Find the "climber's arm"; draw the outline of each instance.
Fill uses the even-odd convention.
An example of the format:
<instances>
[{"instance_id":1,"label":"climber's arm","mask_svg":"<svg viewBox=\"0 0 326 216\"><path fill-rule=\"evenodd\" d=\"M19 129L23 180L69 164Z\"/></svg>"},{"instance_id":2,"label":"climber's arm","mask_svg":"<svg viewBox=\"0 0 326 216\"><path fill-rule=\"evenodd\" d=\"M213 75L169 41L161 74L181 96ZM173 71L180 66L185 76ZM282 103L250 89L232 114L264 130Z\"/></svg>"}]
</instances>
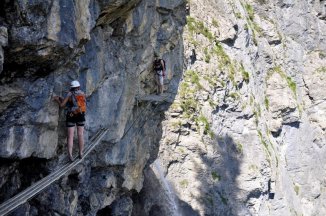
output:
<instances>
[{"instance_id":1,"label":"climber's arm","mask_svg":"<svg viewBox=\"0 0 326 216\"><path fill-rule=\"evenodd\" d=\"M59 104L60 108L66 107L65 106L67 103L70 97L69 93L66 97L67 98L62 99L64 98L58 96L54 96L53 99Z\"/></svg>"}]
</instances>

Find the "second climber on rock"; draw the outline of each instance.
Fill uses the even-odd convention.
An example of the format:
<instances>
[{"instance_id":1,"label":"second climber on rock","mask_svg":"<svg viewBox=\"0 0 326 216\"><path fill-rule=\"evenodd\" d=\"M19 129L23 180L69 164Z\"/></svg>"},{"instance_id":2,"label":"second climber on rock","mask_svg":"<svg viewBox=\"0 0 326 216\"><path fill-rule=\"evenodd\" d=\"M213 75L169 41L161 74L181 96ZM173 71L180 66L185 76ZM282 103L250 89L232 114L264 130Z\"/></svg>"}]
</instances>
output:
<instances>
[{"instance_id":1,"label":"second climber on rock","mask_svg":"<svg viewBox=\"0 0 326 216\"><path fill-rule=\"evenodd\" d=\"M155 73L155 79L157 86L157 94L162 94L164 89L164 82L165 70L166 70L165 66L165 62L162 58L161 60L156 52L154 55L154 65L153 65Z\"/></svg>"}]
</instances>

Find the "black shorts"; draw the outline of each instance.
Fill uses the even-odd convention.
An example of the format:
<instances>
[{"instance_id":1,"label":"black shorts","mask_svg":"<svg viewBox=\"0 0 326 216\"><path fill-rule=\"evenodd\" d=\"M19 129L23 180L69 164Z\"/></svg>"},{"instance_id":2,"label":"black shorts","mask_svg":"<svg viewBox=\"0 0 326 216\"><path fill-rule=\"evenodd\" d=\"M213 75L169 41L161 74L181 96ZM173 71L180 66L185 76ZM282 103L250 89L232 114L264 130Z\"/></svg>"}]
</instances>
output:
<instances>
[{"instance_id":1,"label":"black shorts","mask_svg":"<svg viewBox=\"0 0 326 216\"><path fill-rule=\"evenodd\" d=\"M74 127L75 125L80 126L84 126L85 124L85 114L83 113L78 114L74 115L70 115L69 111L66 116L66 127Z\"/></svg>"}]
</instances>

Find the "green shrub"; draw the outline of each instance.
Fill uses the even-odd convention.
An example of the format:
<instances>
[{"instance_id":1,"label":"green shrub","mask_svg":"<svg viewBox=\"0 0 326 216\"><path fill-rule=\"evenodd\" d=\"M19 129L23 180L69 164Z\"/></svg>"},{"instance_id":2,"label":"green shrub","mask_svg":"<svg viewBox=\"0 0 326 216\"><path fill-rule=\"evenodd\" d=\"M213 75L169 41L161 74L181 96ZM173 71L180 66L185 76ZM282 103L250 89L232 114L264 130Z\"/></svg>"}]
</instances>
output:
<instances>
[{"instance_id":1,"label":"green shrub","mask_svg":"<svg viewBox=\"0 0 326 216\"><path fill-rule=\"evenodd\" d=\"M318 73L326 73L326 67L320 67L315 71Z\"/></svg>"},{"instance_id":2,"label":"green shrub","mask_svg":"<svg viewBox=\"0 0 326 216\"><path fill-rule=\"evenodd\" d=\"M245 4L245 8L247 12L249 18L252 22L254 19L254 12L253 7L249 4Z\"/></svg>"},{"instance_id":3,"label":"green shrub","mask_svg":"<svg viewBox=\"0 0 326 216\"><path fill-rule=\"evenodd\" d=\"M185 80L191 82L191 83L196 85L198 91L199 90L203 88L200 83L199 80L200 80L199 76L197 72L192 70L187 70L185 73Z\"/></svg>"},{"instance_id":4,"label":"green shrub","mask_svg":"<svg viewBox=\"0 0 326 216\"><path fill-rule=\"evenodd\" d=\"M202 115L201 115L195 120L198 126L201 122L204 126L204 134L208 134L210 130L210 125L206 117Z\"/></svg>"},{"instance_id":5,"label":"green shrub","mask_svg":"<svg viewBox=\"0 0 326 216\"><path fill-rule=\"evenodd\" d=\"M219 78L218 82L223 86L221 87L226 87L226 82L224 80L220 80Z\"/></svg>"},{"instance_id":6,"label":"green shrub","mask_svg":"<svg viewBox=\"0 0 326 216\"><path fill-rule=\"evenodd\" d=\"M221 180L221 176L215 171L212 171L211 174L214 181L217 180L215 181L220 181Z\"/></svg>"},{"instance_id":7,"label":"green shrub","mask_svg":"<svg viewBox=\"0 0 326 216\"><path fill-rule=\"evenodd\" d=\"M206 75L202 78L208 81L210 85L215 86L216 86L217 82L218 81L213 80L211 76L210 78L208 75Z\"/></svg>"},{"instance_id":8,"label":"green shrub","mask_svg":"<svg viewBox=\"0 0 326 216\"><path fill-rule=\"evenodd\" d=\"M244 26L244 30L247 31L248 31L249 28L247 22Z\"/></svg>"},{"instance_id":9,"label":"green shrub","mask_svg":"<svg viewBox=\"0 0 326 216\"><path fill-rule=\"evenodd\" d=\"M186 188L188 187L189 183L185 178L184 180L183 180L179 182L181 187Z\"/></svg>"},{"instance_id":10,"label":"green shrub","mask_svg":"<svg viewBox=\"0 0 326 216\"><path fill-rule=\"evenodd\" d=\"M257 111L258 117L261 117L261 109L259 104L255 105L257 106Z\"/></svg>"},{"instance_id":11,"label":"green shrub","mask_svg":"<svg viewBox=\"0 0 326 216\"><path fill-rule=\"evenodd\" d=\"M320 51L319 54L319 58L324 59L326 56L326 54L325 53Z\"/></svg>"},{"instance_id":12,"label":"green shrub","mask_svg":"<svg viewBox=\"0 0 326 216\"><path fill-rule=\"evenodd\" d=\"M182 154L186 153L185 152L184 148L182 147L178 147L178 151Z\"/></svg>"},{"instance_id":13,"label":"green shrub","mask_svg":"<svg viewBox=\"0 0 326 216\"><path fill-rule=\"evenodd\" d=\"M211 107L215 109L217 105L217 103L216 103L211 99L208 100L208 101Z\"/></svg>"},{"instance_id":14,"label":"green shrub","mask_svg":"<svg viewBox=\"0 0 326 216\"><path fill-rule=\"evenodd\" d=\"M227 205L228 199L225 197L224 196L221 192L217 191L217 192L219 195L221 200L224 205Z\"/></svg>"},{"instance_id":15,"label":"green shrub","mask_svg":"<svg viewBox=\"0 0 326 216\"><path fill-rule=\"evenodd\" d=\"M216 43L212 50L213 54L217 55L219 59L219 63L218 68L221 70L225 69L228 70L229 79L232 81L233 85L236 85L235 80L235 68L231 61L230 57L226 54L222 46L217 42Z\"/></svg>"},{"instance_id":16,"label":"green shrub","mask_svg":"<svg viewBox=\"0 0 326 216\"><path fill-rule=\"evenodd\" d=\"M294 185L294 190L297 196L299 194L300 188L298 185Z\"/></svg>"},{"instance_id":17,"label":"green shrub","mask_svg":"<svg viewBox=\"0 0 326 216\"><path fill-rule=\"evenodd\" d=\"M245 70L243 65L241 63L240 67L240 70L244 81L248 84L249 82L249 73Z\"/></svg>"},{"instance_id":18,"label":"green shrub","mask_svg":"<svg viewBox=\"0 0 326 216\"><path fill-rule=\"evenodd\" d=\"M236 142L236 147L237 153L242 154L243 152L243 147L242 143L238 142Z\"/></svg>"},{"instance_id":19,"label":"green shrub","mask_svg":"<svg viewBox=\"0 0 326 216\"><path fill-rule=\"evenodd\" d=\"M271 155L270 151L268 147L268 145L264 139L260 130L256 131L258 132L258 136L259 136L261 142L265 148L269 156Z\"/></svg>"},{"instance_id":20,"label":"green shrub","mask_svg":"<svg viewBox=\"0 0 326 216\"><path fill-rule=\"evenodd\" d=\"M200 44L198 41L191 37L189 38L188 39L190 44L193 44L193 46L198 47Z\"/></svg>"},{"instance_id":21,"label":"green shrub","mask_svg":"<svg viewBox=\"0 0 326 216\"><path fill-rule=\"evenodd\" d=\"M296 84L293 80L292 77L288 76L286 76L285 72L282 70L280 66L277 66L273 68L269 71L267 76L266 79L270 79L268 78L275 72L277 73L283 78L287 81L288 86L292 91L295 97L297 97L296 92Z\"/></svg>"},{"instance_id":22,"label":"green shrub","mask_svg":"<svg viewBox=\"0 0 326 216\"><path fill-rule=\"evenodd\" d=\"M240 96L239 95L237 92L231 92L229 95L230 97L236 100L239 99Z\"/></svg>"},{"instance_id":23,"label":"green shrub","mask_svg":"<svg viewBox=\"0 0 326 216\"><path fill-rule=\"evenodd\" d=\"M174 122L172 122L171 125L173 129L176 129L181 128L182 124L180 120Z\"/></svg>"},{"instance_id":24,"label":"green shrub","mask_svg":"<svg viewBox=\"0 0 326 216\"><path fill-rule=\"evenodd\" d=\"M205 57L205 62L208 63L210 62L211 57L212 56L208 55L206 56Z\"/></svg>"},{"instance_id":25,"label":"green shrub","mask_svg":"<svg viewBox=\"0 0 326 216\"><path fill-rule=\"evenodd\" d=\"M265 101L264 99L266 109L269 110L269 101L267 97L265 97Z\"/></svg>"},{"instance_id":26,"label":"green shrub","mask_svg":"<svg viewBox=\"0 0 326 216\"><path fill-rule=\"evenodd\" d=\"M211 41L214 40L214 36L213 35L209 30L204 24L202 21L198 21L194 18L189 16L187 18L187 23L188 29L191 34L195 33L204 35L205 37Z\"/></svg>"},{"instance_id":27,"label":"green shrub","mask_svg":"<svg viewBox=\"0 0 326 216\"><path fill-rule=\"evenodd\" d=\"M255 31L256 32L260 35L262 34L262 30L258 25L258 24L254 22L254 11L253 7L249 4L245 4L245 5L242 4L247 12L248 16L246 20L247 20L247 24L245 25L244 29L247 30L250 28L252 29L253 42L256 46L258 44Z\"/></svg>"},{"instance_id":28,"label":"green shrub","mask_svg":"<svg viewBox=\"0 0 326 216\"><path fill-rule=\"evenodd\" d=\"M211 130L209 130L208 134L211 139L214 139L215 137L215 133Z\"/></svg>"},{"instance_id":29,"label":"green shrub","mask_svg":"<svg viewBox=\"0 0 326 216\"><path fill-rule=\"evenodd\" d=\"M183 112L184 112L189 115L190 115L196 111L197 107L197 101L192 98L187 99L183 100L180 106L182 108Z\"/></svg>"},{"instance_id":30,"label":"green shrub","mask_svg":"<svg viewBox=\"0 0 326 216\"><path fill-rule=\"evenodd\" d=\"M217 28L219 27L219 24L217 20L213 19L212 21L212 25Z\"/></svg>"},{"instance_id":31,"label":"green shrub","mask_svg":"<svg viewBox=\"0 0 326 216\"><path fill-rule=\"evenodd\" d=\"M251 94L250 99L250 105L252 106L254 103L254 98Z\"/></svg>"},{"instance_id":32,"label":"green shrub","mask_svg":"<svg viewBox=\"0 0 326 216\"><path fill-rule=\"evenodd\" d=\"M249 166L249 170L256 171L258 170L258 166L254 164L252 164Z\"/></svg>"},{"instance_id":33,"label":"green shrub","mask_svg":"<svg viewBox=\"0 0 326 216\"><path fill-rule=\"evenodd\" d=\"M211 56L208 51L208 49L206 46L204 49L205 58L205 62L208 63L210 62Z\"/></svg>"},{"instance_id":34,"label":"green shrub","mask_svg":"<svg viewBox=\"0 0 326 216\"><path fill-rule=\"evenodd\" d=\"M296 96L296 84L289 75L287 78L286 76L286 80L290 89L291 89L295 96Z\"/></svg>"},{"instance_id":35,"label":"green shrub","mask_svg":"<svg viewBox=\"0 0 326 216\"><path fill-rule=\"evenodd\" d=\"M179 94L181 98L185 98L187 94L188 92L189 94L189 84L186 82L182 82L180 85Z\"/></svg>"},{"instance_id":36,"label":"green shrub","mask_svg":"<svg viewBox=\"0 0 326 216\"><path fill-rule=\"evenodd\" d=\"M187 19L187 25L189 32L193 34L196 30L195 23L195 19L192 17L188 16Z\"/></svg>"},{"instance_id":37,"label":"green shrub","mask_svg":"<svg viewBox=\"0 0 326 216\"><path fill-rule=\"evenodd\" d=\"M225 52L222 46L217 42L214 47L213 49L213 53L214 53L218 56L221 61L222 65L226 65L231 64L231 61L229 57Z\"/></svg>"},{"instance_id":38,"label":"green shrub","mask_svg":"<svg viewBox=\"0 0 326 216\"><path fill-rule=\"evenodd\" d=\"M236 18L241 19L242 19L242 17L241 13L237 12L236 11L235 16Z\"/></svg>"}]
</instances>

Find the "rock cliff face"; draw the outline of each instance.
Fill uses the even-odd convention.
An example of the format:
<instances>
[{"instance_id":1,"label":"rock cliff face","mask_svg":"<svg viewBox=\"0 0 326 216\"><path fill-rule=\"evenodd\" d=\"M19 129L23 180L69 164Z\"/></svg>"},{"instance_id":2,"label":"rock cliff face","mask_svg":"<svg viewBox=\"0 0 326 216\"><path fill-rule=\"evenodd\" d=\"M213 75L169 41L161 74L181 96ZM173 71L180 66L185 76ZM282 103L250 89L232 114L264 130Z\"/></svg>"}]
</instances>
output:
<instances>
[{"instance_id":1,"label":"rock cliff face","mask_svg":"<svg viewBox=\"0 0 326 216\"><path fill-rule=\"evenodd\" d=\"M159 140L162 132L162 112L168 108L169 102L159 101L155 104L147 100L141 100L143 96L154 94L155 90L152 62L156 51L169 62L167 66L169 71L165 101L173 101L183 69L183 44L182 37L183 27L186 23L185 2L181 0L174 1L116 0L105 1L99 0L61 0L13 1L1 0L0 29L0 141L1 145L0 152L1 162L0 201L3 202L67 162L65 115L51 99L55 95L66 96L71 80L78 79L87 96L87 109L85 138L87 142L100 127L110 128L108 134L96 149L72 172L15 211L14 215L130 215L133 207L132 196L143 188L143 169L157 156Z\"/></svg>"},{"instance_id":2,"label":"rock cliff face","mask_svg":"<svg viewBox=\"0 0 326 216\"><path fill-rule=\"evenodd\" d=\"M184 35L185 57L186 68L176 99L165 114L163 136L160 142L159 158L166 176L177 197L178 212L185 215L326 215L325 142L325 129L326 95L324 90L326 66L326 41L325 2L316 0L308 1L245 1L199 0L189 1L187 23Z\"/></svg>"},{"instance_id":3,"label":"rock cliff face","mask_svg":"<svg viewBox=\"0 0 326 216\"><path fill-rule=\"evenodd\" d=\"M324 90L326 83L326 12L324 0L295 1L291 0L200 0L167 0L148 1L144 0L55 0L15 1L3 0L0 12L0 154L1 160L0 201L4 201L67 162L65 135L64 114L50 98L54 95L66 95L71 79L79 79L87 96L88 106L85 139L89 141L100 127L109 128L109 133L96 149L74 170L15 211L12 215L148 215L152 216L177 215L265 215L326 216L326 136L326 94ZM160 53L167 63L166 93L162 96L154 96L155 89L152 65L154 51Z\"/></svg>"}]
</instances>

